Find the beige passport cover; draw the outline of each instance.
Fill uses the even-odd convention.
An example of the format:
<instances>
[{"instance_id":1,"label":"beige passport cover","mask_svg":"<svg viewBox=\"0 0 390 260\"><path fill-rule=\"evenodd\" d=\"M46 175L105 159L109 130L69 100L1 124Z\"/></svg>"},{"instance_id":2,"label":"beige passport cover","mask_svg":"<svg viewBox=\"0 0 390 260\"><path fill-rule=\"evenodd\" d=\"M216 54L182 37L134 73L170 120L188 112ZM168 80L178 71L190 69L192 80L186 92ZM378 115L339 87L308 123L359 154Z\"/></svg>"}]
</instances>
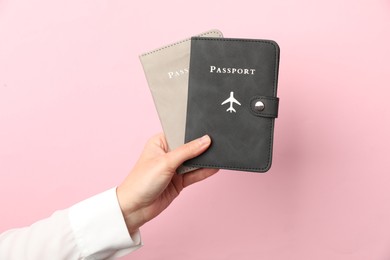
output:
<instances>
[{"instance_id":1,"label":"beige passport cover","mask_svg":"<svg viewBox=\"0 0 390 260\"><path fill-rule=\"evenodd\" d=\"M190 50L191 38L183 40L140 55L140 58L149 87L167 140L169 150L172 150L184 144L187 104L188 82L188 77L190 58ZM197 35L203 37L223 37L222 33L218 30L213 30ZM183 173L197 169L193 167L181 166L176 172Z\"/></svg>"}]
</instances>

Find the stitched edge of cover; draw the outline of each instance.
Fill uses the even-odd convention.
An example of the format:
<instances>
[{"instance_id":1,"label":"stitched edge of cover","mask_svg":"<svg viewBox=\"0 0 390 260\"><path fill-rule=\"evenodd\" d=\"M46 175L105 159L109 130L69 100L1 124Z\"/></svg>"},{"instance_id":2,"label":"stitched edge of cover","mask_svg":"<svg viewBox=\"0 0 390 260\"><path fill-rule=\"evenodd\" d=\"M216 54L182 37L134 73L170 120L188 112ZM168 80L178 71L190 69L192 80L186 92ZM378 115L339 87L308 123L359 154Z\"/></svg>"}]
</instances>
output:
<instances>
[{"instance_id":1,"label":"stitched edge of cover","mask_svg":"<svg viewBox=\"0 0 390 260\"><path fill-rule=\"evenodd\" d=\"M179 168L182 170L176 171L178 175L179 174L183 174L191 172L191 171L199 169L198 167L189 166L183 165L180 166L183 168ZM187 170L189 171L186 171Z\"/></svg>"},{"instance_id":2,"label":"stitched edge of cover","mask_svg":"<svg viewBox=\"0 0 390 260\"><path fill-rule=\"evenodd\" d=\"M140 57L146 56L163 50L169 48L186 42L191 40L191 38L187 38L187 39L182 40L178 42L170 44L170 45L165 46L158 49L141 54ZM215 33L216 34L221 37L223 37L223 34L218 30L214 30L207 32L197 35L200 37L206 36L207 35Z\"/></svg>"}]
</instances>

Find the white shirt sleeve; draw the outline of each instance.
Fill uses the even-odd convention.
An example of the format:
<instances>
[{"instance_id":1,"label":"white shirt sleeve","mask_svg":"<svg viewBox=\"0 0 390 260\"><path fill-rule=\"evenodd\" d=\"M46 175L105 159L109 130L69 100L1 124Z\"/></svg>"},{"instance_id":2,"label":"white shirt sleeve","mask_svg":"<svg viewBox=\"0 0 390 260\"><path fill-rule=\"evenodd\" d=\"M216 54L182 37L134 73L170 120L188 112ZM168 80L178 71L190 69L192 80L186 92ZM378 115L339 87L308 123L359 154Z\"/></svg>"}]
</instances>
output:
<instances>
[{"instance_id":1,"label":"white shirt sleeve","mask_svg":"<svg viewBox=\"0 0 390 260\"><path fill-rule=\"evenodd\" d=\"M0 259L14 260L27 259L25 260L67 259L82 259L86 260L113 259L127 254L137 249L142 246L140 235L139 231L129 235L116 195L116 187L76 204L68 209L55 212L52 216L46 219L39 221L28 227L10 230L0 235Z\"/></svg>"}]
</instances>

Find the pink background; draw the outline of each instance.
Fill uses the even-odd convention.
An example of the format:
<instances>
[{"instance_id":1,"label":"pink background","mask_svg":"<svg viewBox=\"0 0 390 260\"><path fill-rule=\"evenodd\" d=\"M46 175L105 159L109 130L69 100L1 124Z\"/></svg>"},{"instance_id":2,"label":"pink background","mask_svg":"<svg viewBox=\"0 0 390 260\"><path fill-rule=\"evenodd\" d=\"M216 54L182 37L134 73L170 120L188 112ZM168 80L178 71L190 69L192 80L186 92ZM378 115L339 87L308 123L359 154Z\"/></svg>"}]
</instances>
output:
<instances>
[{"instance_id":1,"label":"pink background","mask_svg":"<svg viewBox=\"0 0 390 260\"><path fill-rule=\"evenodd\" d=\"M309 0L237 1L126 1L110 0L63 1L41 0L34 1L0 0L0 231L32 223L74 203L120 183L134 164L146 140L161 129L139 60L138 54L213 28L219 28L226 37L263 38L276 40L281 48L280 78L279 82L280 116L276 122L273 166L267 175L224 171L200 184L190 187L159 217L141 228L145 247L124 259L265 259L269 260L302 259L327 259L381 260L390 259L390 191L389 186L390 120L390 0L351 0L313 1Z\"/></svg>"}]
</instances>

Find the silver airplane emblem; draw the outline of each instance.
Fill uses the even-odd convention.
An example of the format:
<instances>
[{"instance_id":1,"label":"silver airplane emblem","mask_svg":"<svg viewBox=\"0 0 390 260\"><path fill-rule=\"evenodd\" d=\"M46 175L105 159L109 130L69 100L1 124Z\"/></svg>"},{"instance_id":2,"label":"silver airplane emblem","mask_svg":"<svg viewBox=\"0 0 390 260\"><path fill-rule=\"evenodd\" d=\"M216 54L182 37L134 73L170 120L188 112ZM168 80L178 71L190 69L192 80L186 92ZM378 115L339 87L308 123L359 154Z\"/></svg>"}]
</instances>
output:
<instances>
[{"instance_id":1,"label":"silver airplane emblem","mask_svg":"<svg viewBox=\"0 0 390 260\"><path fill-rule=\"evenodd\" d=\"M221 105L223 105L229 102L230 103L230 107L225 111L232 113L232 112L236 112L236 111L233 107L233 103L235 103L239 105L241 105L234 97L234 92L230 92L230 97L224 101L223 101Z\"/></svg>"}]
</instances>

